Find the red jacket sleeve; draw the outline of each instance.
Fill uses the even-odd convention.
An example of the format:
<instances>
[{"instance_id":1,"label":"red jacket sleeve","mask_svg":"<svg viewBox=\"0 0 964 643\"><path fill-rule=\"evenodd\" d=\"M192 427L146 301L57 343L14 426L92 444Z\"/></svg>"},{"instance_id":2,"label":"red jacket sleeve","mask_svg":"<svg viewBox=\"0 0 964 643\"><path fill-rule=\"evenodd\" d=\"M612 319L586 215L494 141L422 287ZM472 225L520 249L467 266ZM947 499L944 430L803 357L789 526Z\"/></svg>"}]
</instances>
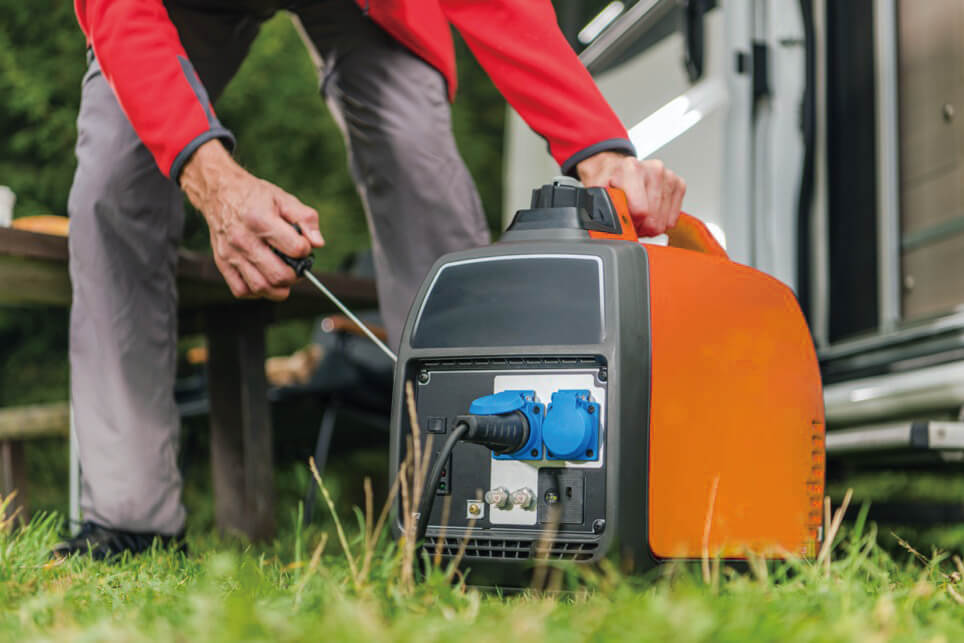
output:
<instances>
[{"instance_id":1,"label":"red jacket sleeve","mask_svg":"<svg viewBox=\"0 0 964 643\"><path fill-rule=\"evenodd\" d=\"M574 174L577 163L601 151L614 150L636 155L625 128L599 91L591 77L560 31L550 0L440 0L443 10L502 94L533 130L547 140L550 152L566 174Z\"/></svg>"},{"instance_id":2,"label":"red jacket sleeve","mask_svg":"<svg viewBox=\"0 0 964 643\"><path fill-rule=\"evenodd\" d=\"M177 181L184 164L202 143L215 138L221 139L230 150L234 145L234 137L217 119L206 91L190 62L161 0L76 0L78 19L105 77L110 84L124 112L140 138L153 155L162 173Z\"/></svg>"}]
</instances>

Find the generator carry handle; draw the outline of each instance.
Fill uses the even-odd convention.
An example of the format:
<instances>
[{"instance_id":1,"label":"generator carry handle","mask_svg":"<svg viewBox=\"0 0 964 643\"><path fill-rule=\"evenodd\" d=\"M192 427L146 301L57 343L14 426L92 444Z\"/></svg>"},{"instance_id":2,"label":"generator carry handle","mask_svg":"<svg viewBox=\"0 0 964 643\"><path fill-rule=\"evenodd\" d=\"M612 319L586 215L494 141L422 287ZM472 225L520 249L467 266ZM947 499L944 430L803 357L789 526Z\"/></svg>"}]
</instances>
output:
<instances>
[{"instance_id":1,"label":"generator carry handle","mask_svg":"<svg viewBox=\"0 0 964 643\"><path fill-rule=\"evenodd\" d=\"M726 251L717 241L705 224L699 219L682 211L675 226L667 231L668 241L668 246L695 251L714 256L728 258ZM624 222L631 221L625 194L621 189L611 187L606 189L620 220ZM635 227L626 230L627 238L635 235Z\"/></svg>"}]
</instances>

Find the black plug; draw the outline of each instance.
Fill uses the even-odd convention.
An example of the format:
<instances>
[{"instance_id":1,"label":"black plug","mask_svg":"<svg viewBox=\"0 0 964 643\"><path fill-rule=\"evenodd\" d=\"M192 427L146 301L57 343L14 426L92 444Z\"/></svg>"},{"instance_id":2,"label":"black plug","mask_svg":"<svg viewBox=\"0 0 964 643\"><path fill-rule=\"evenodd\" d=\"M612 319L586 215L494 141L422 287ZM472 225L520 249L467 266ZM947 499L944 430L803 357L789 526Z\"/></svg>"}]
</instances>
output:
<instances>
[{"instance_id":1,"label":"black plug","mask_svg":"<svg viewBox=\"0 0 964 643\"><path fill-rule=\"evenodd\" d=\"M485 446L497 454L506 454L513 453L523 448L528 441L530 429L528 420L521 411L515 411L510 413L497 415L477 415L473 414L458 416L455 422L467 425L468 429L463 440Z\"/></svg>"}]
</instances>

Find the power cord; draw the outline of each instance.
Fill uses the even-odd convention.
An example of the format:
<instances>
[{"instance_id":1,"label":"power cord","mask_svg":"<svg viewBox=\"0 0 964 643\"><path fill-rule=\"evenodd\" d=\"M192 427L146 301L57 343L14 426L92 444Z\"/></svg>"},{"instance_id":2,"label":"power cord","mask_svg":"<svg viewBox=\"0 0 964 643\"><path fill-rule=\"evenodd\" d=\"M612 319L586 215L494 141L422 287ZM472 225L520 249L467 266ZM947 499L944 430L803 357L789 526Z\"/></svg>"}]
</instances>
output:
<instances>
[{"instance_id":1,"label":"power cord","mask_svg":"<svg viewBox=\"0 0 964 643\"><path fill-rule=\"evenodd\" d=\"M444 467L456 444L462 440L485 446L497 454L512 453L522 448L528 442L530 431L529 422L524 414L517 410L506 414L492 415L465 415L457 417L455 426L440 451L423 487L418 509L415 537L416 542L423 540L434 503L437 489Z\"/></svg>"}]
</instances>

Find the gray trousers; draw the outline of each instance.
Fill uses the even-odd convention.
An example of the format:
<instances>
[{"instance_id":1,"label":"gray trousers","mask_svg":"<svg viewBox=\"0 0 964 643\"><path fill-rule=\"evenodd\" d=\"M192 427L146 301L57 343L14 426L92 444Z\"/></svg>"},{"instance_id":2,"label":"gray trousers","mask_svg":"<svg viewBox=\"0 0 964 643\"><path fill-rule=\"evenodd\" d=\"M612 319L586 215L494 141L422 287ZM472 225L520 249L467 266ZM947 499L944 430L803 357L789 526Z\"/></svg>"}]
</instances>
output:
<instances>
[{"instance_id":1,"label":"gray trousers","mask_svg":"<svg viewBox=\"0 0 964 643\"><path fill-rule=\"evenodd\" d=\"M73 288L70 337L71 391L82 476L80 506L85 520L124 530L173 534L184 528L185 512L181 502L182 481L176 463L179 417L173 397L177 332L176 251L183 228L183 195L174 183L165 178L127 120L95 60L84 77L76 149L78 164L69 198L70 232L70 272ZM372 236L380 306L392 343L397 346L402 325L420 281L434 260L446 252L486 244L489 237L478 194L454 143L443 77L372 24L350 0L305 1L295 14L320 69L323 95L345 138L351 172L361 197ZM240 66L265 16L200 9L168 2L168 12L209 95L215 101Z\"/></svg>"}]
</instances>

